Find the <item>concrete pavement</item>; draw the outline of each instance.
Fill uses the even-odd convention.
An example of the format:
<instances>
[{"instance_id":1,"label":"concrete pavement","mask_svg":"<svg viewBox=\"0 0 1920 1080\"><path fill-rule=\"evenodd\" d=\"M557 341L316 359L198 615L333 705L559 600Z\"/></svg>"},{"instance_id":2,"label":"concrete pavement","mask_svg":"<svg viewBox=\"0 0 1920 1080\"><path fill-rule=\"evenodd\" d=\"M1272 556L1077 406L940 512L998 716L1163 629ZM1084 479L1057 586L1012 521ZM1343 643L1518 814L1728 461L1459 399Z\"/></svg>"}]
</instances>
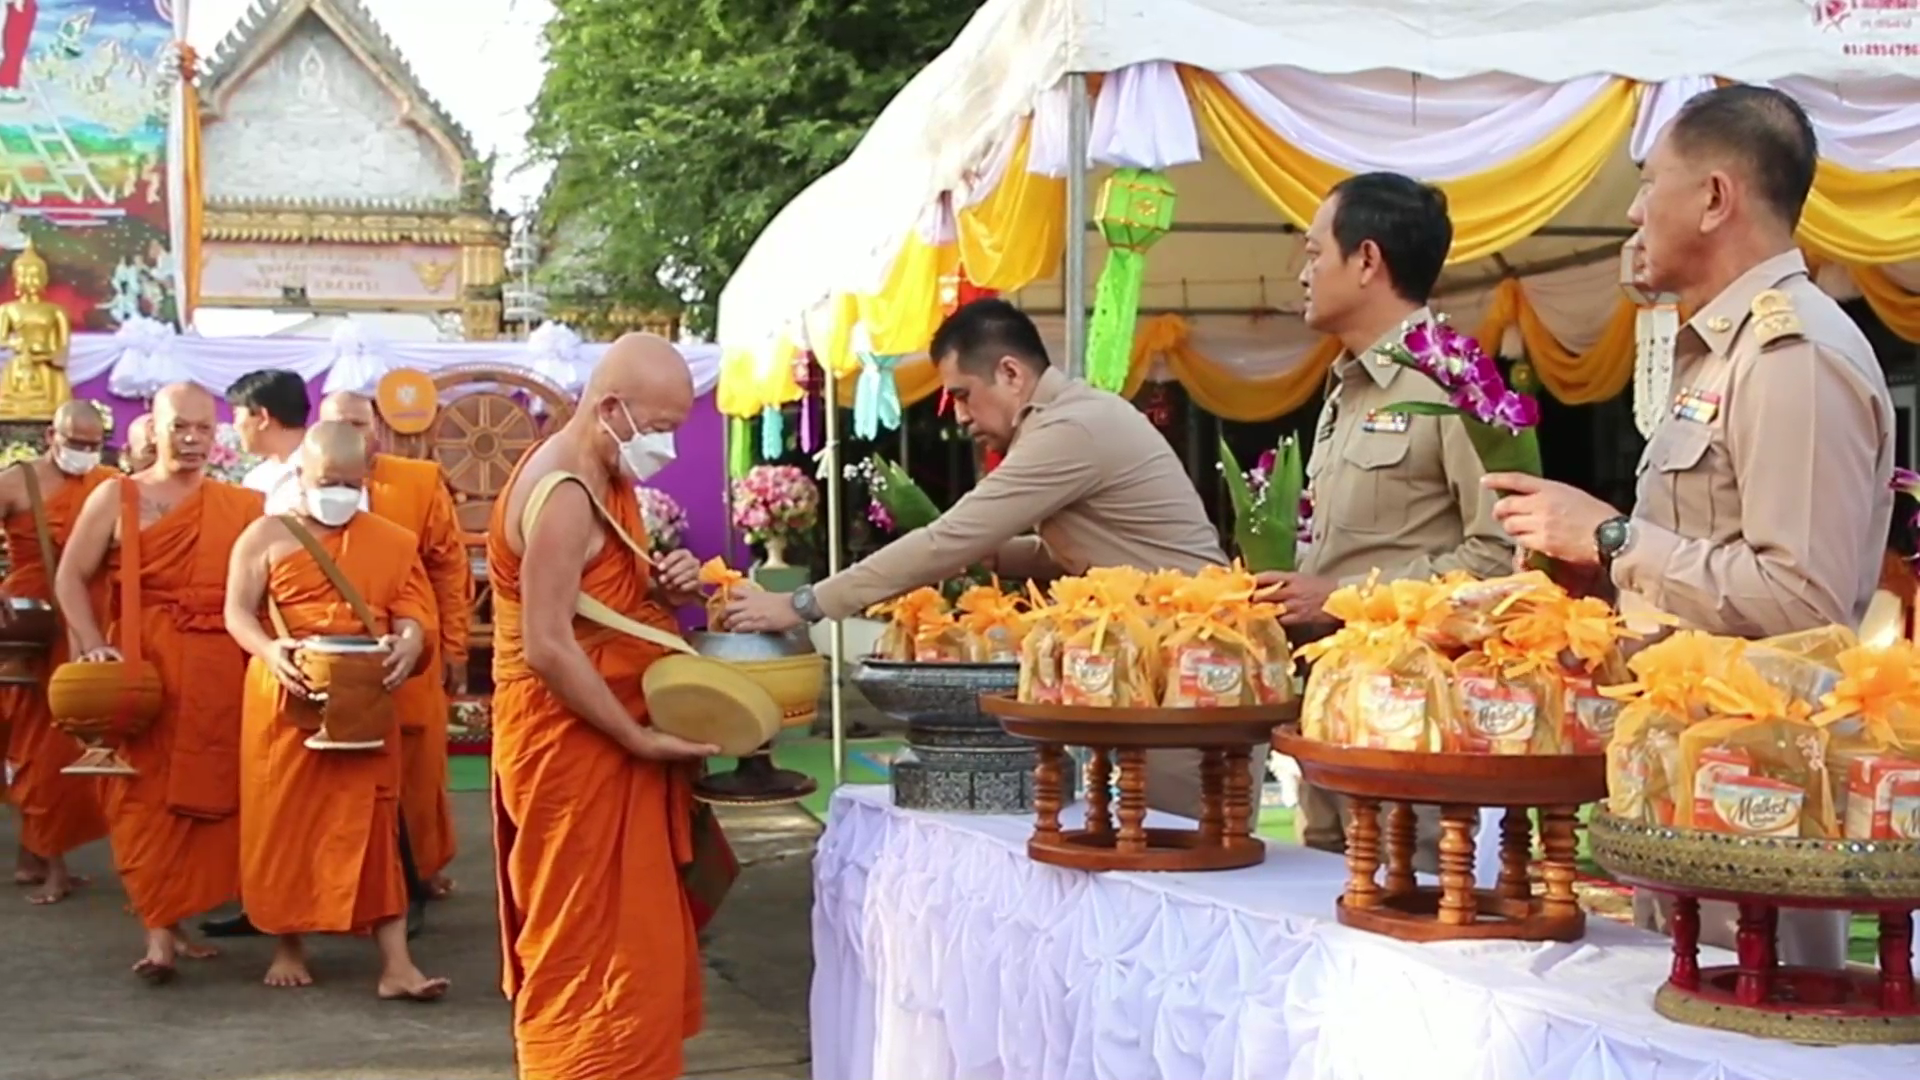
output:
<instances>
[{"instance_id":1,"label":"concrete pavement","mask_svg":"<svg viewBox=\"0 0 1920 1080\"><path fill-rule=\"evenodd\" d=\"M182 961L182 977L166 988L149 987L128 972L141 950L138 924L129 916L104 843L78 853L76 866L96 882L61 905L40 910L0 890L0 956L7 958L0 990L0 1076L12 1080L514 1080L508 1006L501 994L487 795L454 795L462 852L451 871L459 891L430 908L427 931L414 945L422 969L452 978L450 998L435 1005L382 1003L372 995L377 965L370 941L312 939L316 987L291 991L266 990L260 983L271 949L262 938L225 943L226 955L206 962ZM727 827L746 870L707 936L707 1031L687 1046L689 1077L798 1080L809 1076L806 1006L810 970L810 856L819 825L799 809L727 812ZM0 810L0 853L15 851L18 820Z\"/></svg>"}]
</instances>

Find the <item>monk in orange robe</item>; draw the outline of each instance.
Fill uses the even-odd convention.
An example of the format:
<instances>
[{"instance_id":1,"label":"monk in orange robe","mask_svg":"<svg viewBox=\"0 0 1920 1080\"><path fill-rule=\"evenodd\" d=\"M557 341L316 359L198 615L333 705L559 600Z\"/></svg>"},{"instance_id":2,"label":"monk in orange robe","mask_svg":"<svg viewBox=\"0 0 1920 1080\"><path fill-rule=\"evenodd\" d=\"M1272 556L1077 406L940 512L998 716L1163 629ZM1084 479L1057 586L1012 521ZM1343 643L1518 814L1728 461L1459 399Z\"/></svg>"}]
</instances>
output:
<instances>
[{"instance_id":1,"label":"monk in orange robe","mask_svg":"<svg viewBox=\"0 0 1920 1080\"><path fill-rule=\"evenodd\" d=\"M367 447L351 425L324 422L307 431L299 455L300 508L290 516L258 519L243 533L231 554L224 615L228 632L250 656L242 728L240 892L252 924L279 941L264 982L273 987L305 987L313 982L301 935L316 933L371 933L383 957L377 992L382 999L434 1000L444 993L448 981L423 976L411 958L406 935L407 888L399 848L400 733L396 723L380 750L330 750L311 747L301 721L314 715L308 685L294 658L302 639L318 636L374 637L387 646L386 686L392 692L425 663L434 599L411 531L359 508L368 476ZM365 610L358 610L301 540L303 532L323 550ZM259 615L270 603L278 621L270 634Z\"/></svg>"},{"instance_id":2,"label":"monk in orange robe","mask_svg":"<svg viewBox=\"0 0 1920 1080\"><path fill-rule=\"evenodd\" d=\"M164 388L153 402L158 461L147 470L96 489L83 506L56 573L56 593L80 662L118 659L121 635L138 633L143 655L157 667L163 688L162 710L150 730L119 748L138 775L102 777L99 790L118 872L146 932L146 951L133 970L156 983L171 979L179 952L199 959L215 952L188 942L181 921L232 900L238 893L239 735L245 655L225 631L222 615L228 555L244 529L262 513L263 496L207 478L204 471L215 434L215 399L198 385L176 384ZM119 569L124 511L138 515L141 606L129 611L119 592ZM88 605L91 584L104 575L112 592L105 627Z\"/></svg>"},{"instance_id":3,"label":"monk in orange robe","mask_svg":"<svg viewBox=\"0 0 1920 1080\"><path fill-rule=\"evenodd\" d=\"M371 512L407 528L419 538L419 555L432 587L437 633L428 645L427 671L408 680L395 697L402 733L401 808L417 874L434 897L445 897L453 885L444 872L457 852L448 787L449 694L465 693L474 584L468 546L463 542L452 499L438 463L375 452L366 487ZM353 425L376 451L378 435L373 402L365 396L345 392L329 395L320 402L319 418Z\"/></svg>"},{"instance_id":4,"label":"monk in orange robe","mask_svg":"<svg viewBox=\"0 0 1920 1080\"><path fill-rule=\"evenodd\" d=\"M123 463L129 473L144 471L154 464L157 456L152 415L148 413L137 416L129 425Z\"/></svg>"},{"instance_id":5,"label":"monk in orange robe","mask_svg":"<svg viewBox=\"0 0 1920 1080\"><path fill-rule=\"evenodd\" d=\"M495 818L506 992L510 999L521 1080L672 1080L683 1073L683 1042L701 1027L701 979L695 922L680 870L693 862L691 782L701 760L717 752L650 727L640 681L661 648L574 617L578 599L589 596L634 619L677 634L670 610L697 594L697 561L682 551L662 559L657 586L648 563L617 532L646 549L634 484L671 458L671 435L691 409L692 388L685 362L668 342L650 335L627 335L609 348L584 393L580 409L557 434L527 452L497 504L488 533L488 572L495 591L493 738ZM529 529L523 519L542 484L548 497Z\"/></svg>"},{"instance_id":6,"label":"monk in orange robe","mask_svg":"<svg viewBox=\"0 0 1920 1080\"><path fill-rule=\"evenodd\" d=\"M12 722L5 746L6 769L12 780L11 798L21 817L21 848L15 883L39 886L28 898L35 904L50 904L65 898L76 884L85 883L69 874L65 854L107 835L91 779L61 774L79 756L79 742L51 726L44 678L69 656L65 632L57 634L46 662L35 666L37 684L0 686L0 718ZM51 602L53 589L50 563L67 542L77 513L92 489L119 474L100 465L104 431L99 413L89 402L71 401L59 407L47 434L48 452L0 473L0 500L10 572L0 586L0 621L10 617L7 605L13 600Z\"/></svg>"}]
</instances>

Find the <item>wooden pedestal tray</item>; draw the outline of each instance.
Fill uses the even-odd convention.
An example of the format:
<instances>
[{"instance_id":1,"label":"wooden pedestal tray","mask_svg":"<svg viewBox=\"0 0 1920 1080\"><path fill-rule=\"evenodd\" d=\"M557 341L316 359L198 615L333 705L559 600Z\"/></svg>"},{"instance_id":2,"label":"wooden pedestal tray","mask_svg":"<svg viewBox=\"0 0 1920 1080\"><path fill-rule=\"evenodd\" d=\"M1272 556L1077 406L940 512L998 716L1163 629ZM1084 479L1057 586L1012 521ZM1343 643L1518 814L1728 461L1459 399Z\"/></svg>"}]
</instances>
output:
<instances>
[{"instance_id":1,"label":"wooden pedestal tray","mask_svg":"<svg viewBox=\"0 0 1920 1080\"><path fill-rule=\"evenodd\" d=\"M1398 939L1419 942L1460 939L1577 940L1584 934L1585 916L1574 893L1577 808L1606 796L1605 755L1506 755L1409 752L1348 747L1283 732L1274 739L1274 748L1298 761L1305 782L1349 797L1348 850L1349 882L1336 908L1339 923ZM1411 804L1436 804L1441 809L1440 887L1418 886L1414 875L1415 819ZM1482 807L1506 807L1501 829L1500 873L1494 889L1474 888L1475 837ZM1382 802L1390 804L1385 835L1385 881L1380 881L1382 834L1379 818ZM1543 857L1533 860L1532 812L1539 810ZM1533 895L1532 868L1537 865L1545 884L1544 896Z\"/></svg>"},{"instance_id":2,"label":"wooden pedestal tray","mask_svg":"<svg viewBox=\"0 0 1920 1080\"><path fill-rule=\"evenodd\" d=\"M1276 725L1296 718L1297 704L1211 709L1141 708L1096 708L1024 703L1003 695L981 695L981 710L997 719L1008 734L1034 742L1038 753L1033 798L1037 824L1027 850L1034 861L1081 870L1189 871L1224 870L1259 865L1265 858L1265 844L1251 834L1256 810L1250 773L1252 754L1263 751ZM1146 752L1151 749L1199 749L1202 811L1198 829L1147 828ZM1087 817L1082 829L1061 829L1060 821L1068 746L1085 746L1093 752L1086 776ZM1118 783L1117 829L1110 792Z\"/></svg>"},{"instance_id":3,"label":"wooden pedestal tray","mask_svg":"<svg viewBox=\"0 0 1920 1080\"><path fill-rule=\"evenodd\" d=\"M1669 979L1655 994L1655 1011L1677 1022L1808 1044L1920 1043L1920 1004L1916 1004L1911 955L1914 910L1920 909L1920 841L1780 838L1744 836L1630 822L1602 813L1593 817L1590 836L1594 858L1621 881L1673 896L1671 927L1674 957ZM1880 924L1878 971L1781 967L1776 952L1777 917L1781 907L1878 913ZM1701 968L1698 955L1702 899L1737 905L1736 964Z\"/></svg>"}]
</instances>

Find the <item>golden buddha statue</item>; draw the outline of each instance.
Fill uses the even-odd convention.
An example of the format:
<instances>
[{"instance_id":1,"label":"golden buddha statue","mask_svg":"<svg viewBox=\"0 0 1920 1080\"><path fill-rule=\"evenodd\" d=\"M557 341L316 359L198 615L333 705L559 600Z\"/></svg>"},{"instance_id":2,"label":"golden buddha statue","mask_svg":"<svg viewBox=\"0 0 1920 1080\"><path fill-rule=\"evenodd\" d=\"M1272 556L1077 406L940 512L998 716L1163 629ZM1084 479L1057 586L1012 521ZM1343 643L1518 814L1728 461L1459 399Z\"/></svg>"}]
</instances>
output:
<instances>
[{"instance_id":1,"label":"golden buddha statue","mask_svg":"<svg viewBox=\"0 0 1920 1080\"><path fill-rule=\"evenodd\" d=\"M64 308L43 299L49 280L49 267L30 242L14 260L11 271L16 298L0 306L0 343L12 352L0 381L0 420L45 420L51 418L59 407L72 399L71 387L65 370L71 338L70 320Z\"/></svg>"}]
</instances>

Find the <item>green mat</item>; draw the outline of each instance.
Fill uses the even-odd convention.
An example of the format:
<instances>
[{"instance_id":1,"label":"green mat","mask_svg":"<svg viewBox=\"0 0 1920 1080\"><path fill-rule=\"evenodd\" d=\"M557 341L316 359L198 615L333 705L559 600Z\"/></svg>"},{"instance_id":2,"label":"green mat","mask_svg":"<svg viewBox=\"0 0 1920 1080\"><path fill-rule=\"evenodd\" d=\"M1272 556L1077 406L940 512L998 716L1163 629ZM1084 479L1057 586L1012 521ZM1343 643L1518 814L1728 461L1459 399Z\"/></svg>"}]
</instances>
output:
<instances>
[{"instance_id":1,"label":"green mat","mask_svg":"<svg viewBox=\"0 0 1920 1080\"><path fill-rule=\"evenodd\" d=\"M449 790L455 793L484 792L490 789L490 759L483 755L452 755L449 761Z\"/></svg>"}]
</instances>

